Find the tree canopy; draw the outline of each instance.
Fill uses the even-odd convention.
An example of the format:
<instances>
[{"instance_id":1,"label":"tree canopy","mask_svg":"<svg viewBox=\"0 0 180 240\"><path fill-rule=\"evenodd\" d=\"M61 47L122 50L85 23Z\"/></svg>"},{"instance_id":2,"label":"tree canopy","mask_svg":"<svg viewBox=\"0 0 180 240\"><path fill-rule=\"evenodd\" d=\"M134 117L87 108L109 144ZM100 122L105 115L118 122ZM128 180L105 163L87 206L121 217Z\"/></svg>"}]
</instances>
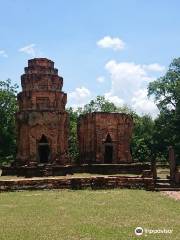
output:
<instances>
[{"instance_id":1,"label":"tree canopy","mask_svg":"<svg viewBox=\"0 0 180 240\"><path fill-rule=\"evenodd\" d=\"M155 101L160 111L159 117L155 120L155 128L156 138L160 140L157 144L158 148L162 151L167 151L167 147L170 145L174 146L177 154L177 161L180 157L180 57L173 60L164 76L163 76L156 80L150 83L148 87L148 94L149 96L153 95L155 97Z\"/></svg>"},{"instance_id":2,"label":"tree canopy","mask_svg":"<svg viewBox=\"0 0 180 240\"><path fill-rule=\"evenodd\" d=\"M16 144L15 137L15 113L17 109L16 97L17 89L17 85L12 85L11 80L9 79L5 81L0 81L0 161L6 161L7 158L13 158L13 157L15 153Z\"/></svg>"},{"instance_id":3,"label":"tree canopy","mask_svg":"<svg viewBox=\"0 0 180 240\"><path fill-rule=\"evenodd\" d=\"M180 107L180 58L176 58L178 59L174 59L170 65L168 70L164 76L150 83L148 87L148 96L153 95L155 96L155 100L160 111L165 112L172 112L174 113L178 111Z\"/></svg>"}]
</instances>

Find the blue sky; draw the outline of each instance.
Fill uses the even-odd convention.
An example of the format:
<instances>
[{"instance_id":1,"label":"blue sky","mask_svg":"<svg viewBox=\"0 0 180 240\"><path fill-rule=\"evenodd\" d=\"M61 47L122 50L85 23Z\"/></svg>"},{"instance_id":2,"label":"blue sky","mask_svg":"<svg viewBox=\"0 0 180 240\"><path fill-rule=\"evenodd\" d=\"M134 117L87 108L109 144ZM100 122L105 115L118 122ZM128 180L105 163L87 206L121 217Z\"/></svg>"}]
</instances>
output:
<instances>
[{"instance_id":1,"label":"blue sky","mask_svg":"<svg viewBox=\"0 0 180 240\"><path fill-rule=\"evenodd\" d=\"M27 65L27 60L36 57L47 57L54 61L57 68L64 79L64 85L63 90L68 93L68 104L75 107L80 106L88 102L97 95L105 95L107 99L111 100L117 104L127 104L140 113L149 113L156 116L157 111L152 99L147 99L146 94L146 88L149 82L164 74L172 59L180 56L180 17L179 13L180 5L180 1L154 0L149 1L143 0L75 0L33 0L29 1L21 0L8 0L4 1L0 0L1 7L0 24L0 79L3 80L9 78L20 85L20 76L23 72L23 68Z\"/></svg>"}]
</instances>

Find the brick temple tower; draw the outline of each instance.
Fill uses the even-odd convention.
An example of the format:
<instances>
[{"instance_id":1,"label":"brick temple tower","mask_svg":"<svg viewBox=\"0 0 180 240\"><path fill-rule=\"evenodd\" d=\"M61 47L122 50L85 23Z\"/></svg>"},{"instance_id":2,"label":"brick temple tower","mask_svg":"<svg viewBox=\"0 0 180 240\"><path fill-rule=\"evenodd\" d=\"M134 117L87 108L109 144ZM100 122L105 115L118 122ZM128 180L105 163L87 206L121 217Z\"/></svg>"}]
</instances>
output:
<instances>
[{"instance_id":1,"label":"brick temple tower","mask_svg":"<svg viewBox=\"0 0 180 240\"><path fill-rule=\"evenodd\" d=\"M54 66L54 62L45 58L35 58L28 61L28 67L25 67L25 72L21 77L22 92L17 95L19 110L16 115L17 129L18 136L17 139L17 145L18 149L17 154L16 165L21 166L36 166L44 164L60 165L64 165L68 163L68 117L65 108L67 100L67 95L62 90L63 82L63 78L58 75L58 70Z\"/></svg>"},{"instance_id":2,"label":"brick temple tower","mask_svg":"<svg viewBox=\"0 0 180 240\"><path fill-rule=\"evenodd\" d=\"M79 145L80 159L81 163L100 163L111 164L128 163L132 163L132 159L131 155L130 146L131 137L132 135L133 121L132 117L126 114L120 113L93 112L95 113L90 113L83 115L79 118L78 125L78 139Z\"/></svg>"}]
</instances>

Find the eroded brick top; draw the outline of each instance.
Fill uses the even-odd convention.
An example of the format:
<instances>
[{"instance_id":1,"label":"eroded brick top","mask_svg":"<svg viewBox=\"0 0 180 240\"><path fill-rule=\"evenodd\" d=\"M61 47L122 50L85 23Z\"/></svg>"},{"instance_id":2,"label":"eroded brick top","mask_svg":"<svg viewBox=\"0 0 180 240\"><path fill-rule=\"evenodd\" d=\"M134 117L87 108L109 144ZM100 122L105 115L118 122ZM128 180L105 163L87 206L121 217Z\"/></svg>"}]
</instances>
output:
<instances>
[{"instance_id":1,"label":"eroded brick top","mask_svg":"<svg viewBox=\"0 0 180 240\"><path fill-rule=\"evenodd\" d=\"M48 75L46 74L53 75L58 75L58 69L54 68L54 62L46 58L36 58L28 60L28 67L26 67L24 68L25 72L25 74L35 74ZM24 75L23 73L22 77Z\"/></svg>"},{"instance_id":2,"label":"eroded brick top","mask_svg":"<svg viewBox=\"0 0 180 240\"><path fill-rule=\"evenodd\" d=\"M54 68L54 62L46 58L36 58L28 60L28 67L36 66L40 66L50 68Z\"/></svg>"},{"instance_id":3,"label":"eroded brick top","mask_svg":"<svg viewBox=\"0 0 180 240\"><path fill-rule=\"evenodd\" d=\"M87 113L83 115L82 114L79 118L79 121L82 121L88 119L98 119L100 120L105 119L105 121L106 121L113 119L127 119L132 122L133 120L131 115L129 114L124 113L112 112L93 112L91 113Z\"/></svg>"},{"instance_id":4,"label":"eroded brick top","mask_svg":"<svg viewBox=\"0 0 180 240\"><path fill-rule=\"evenodd\" d=\"M22 92L18 93L18 98L19 106L20 110L53 110L64 111L67 99L67 95L62 91L63 83L63 78L58 75L58 70L54 66L54 62L46 58L36 58L28 60L28 66L24 68L25 72L21 77Z\"/></svg>"},{"instance_id":5,"label":"eroded brick top","mask_svg":"<svg viewBox=\"0 0 180 240\"><path fill-rule=\"evenodd\" d=\"M58 69L54 68L54 62L46 58L36 58L28 60L28 67L24 67L25 72L21 77L21 83L23 91L36 90L36 91L41 90L52 90L61 91L63 84L63 78L59 76L58 75Z\"/></svg>"}]
</instances>

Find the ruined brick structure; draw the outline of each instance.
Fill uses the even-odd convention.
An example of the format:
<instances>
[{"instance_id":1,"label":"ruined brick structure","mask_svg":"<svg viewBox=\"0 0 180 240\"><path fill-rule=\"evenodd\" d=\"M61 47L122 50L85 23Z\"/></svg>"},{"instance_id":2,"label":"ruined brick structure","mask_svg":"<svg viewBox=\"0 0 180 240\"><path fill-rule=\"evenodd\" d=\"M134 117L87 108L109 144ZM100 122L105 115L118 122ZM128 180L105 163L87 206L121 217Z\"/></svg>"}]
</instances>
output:
<instances>
[{"instance_id":1,"label":"ruined brick structure","mask_svg":"<svg viewBox=\"0 0 180 240\"><path fill-rule=\"evenodd\" d=\"M121 163L131 163L132 161L130 146L131 134L132 136L133 120L129 115L120 113L105 113L97 112L95 113L89 113L85 115L80 117L78 123L78 137L79 145L80 159L81 163L105 163L109 164L114 163L118 164Z\"/></svg>"},{"instance_id":2,"label":"ruined brick structure","mask_svg":"<svg viewBox=\"0 0 180 240\"><path fill-rule=\"evenodd\" d=\"M68 117L65 108L67 97L66 93L62 92L63 78L58 75L58 70L54 66L54 62L45 58L36 58L28 61L28 67L25 67L25 73L21 77L22 92L17 95L19 110L16 115L17 129L18 136L17 139L17 146L18 150L17 154L16 165L21 166L27 165L28 166L35 166L41 164L63 165L68 163Z\"/></svg>"}]
</instances>

